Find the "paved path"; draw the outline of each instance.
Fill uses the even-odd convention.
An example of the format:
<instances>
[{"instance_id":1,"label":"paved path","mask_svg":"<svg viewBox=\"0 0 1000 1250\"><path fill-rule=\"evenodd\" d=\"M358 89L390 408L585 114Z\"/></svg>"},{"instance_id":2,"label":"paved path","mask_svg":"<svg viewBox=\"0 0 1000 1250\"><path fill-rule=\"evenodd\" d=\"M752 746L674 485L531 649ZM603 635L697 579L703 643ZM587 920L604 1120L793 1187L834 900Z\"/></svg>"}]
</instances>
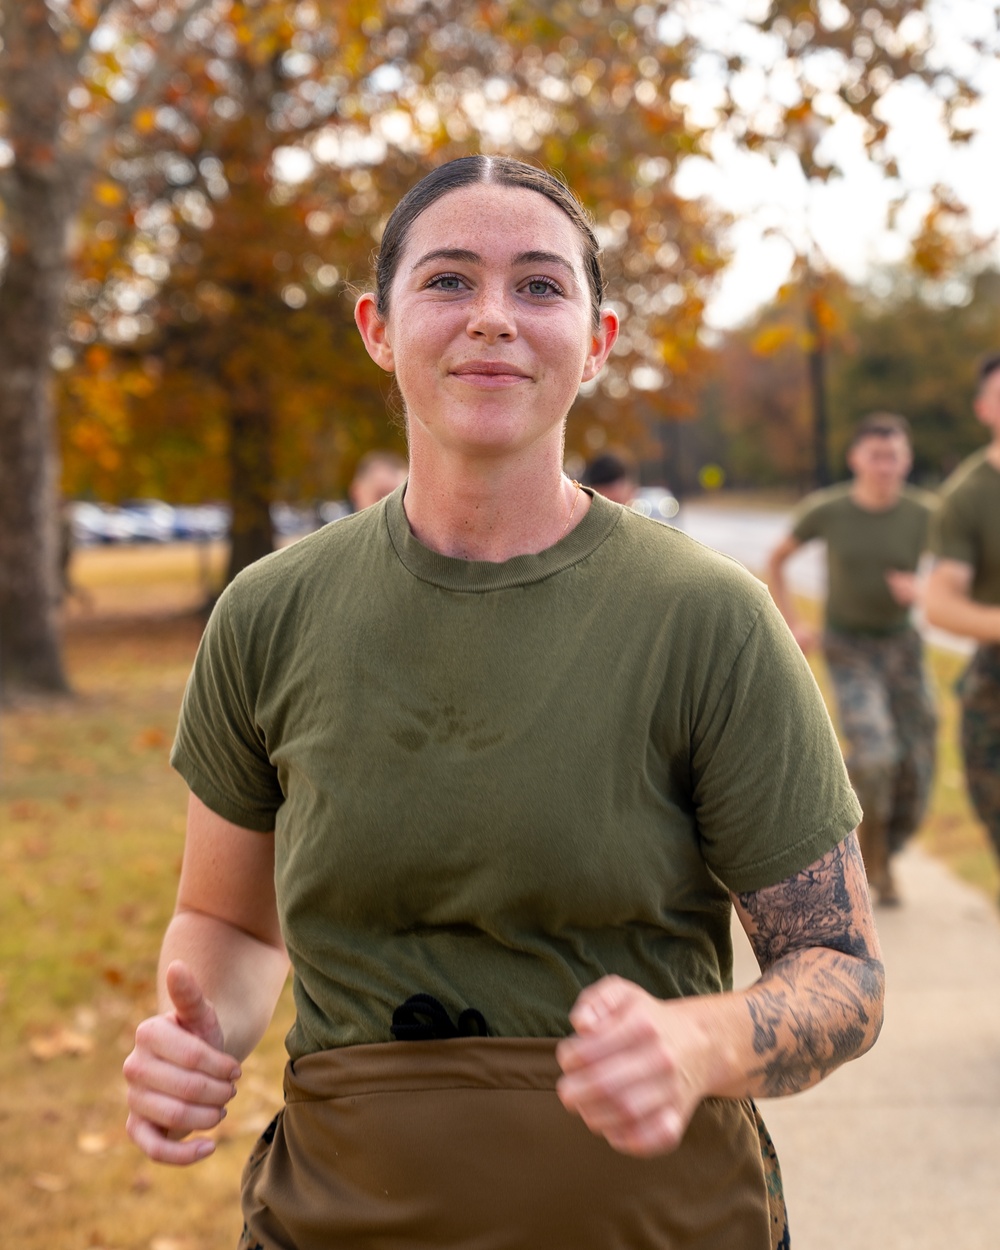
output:
<instances>
[{"instance_id":1,"label":"paved path","mask_svg":"<svg viewBox=\"0 0 1000 1250\"><path fill-rule=\"evenodd\" d=\"M766 1100L760 1105L782 1162L794 1250L997 1250L1000 1245L1000 914L987 898L963 884L917 848L900 855L898 878L906 905L876 912L887 970L886 1021L879 1041L867 1056L844 1067L815 1089L788 1099ZM737 984L749 984L757 975L754 959L741 929L736 935Z\"/></svg>"}]
</instances>

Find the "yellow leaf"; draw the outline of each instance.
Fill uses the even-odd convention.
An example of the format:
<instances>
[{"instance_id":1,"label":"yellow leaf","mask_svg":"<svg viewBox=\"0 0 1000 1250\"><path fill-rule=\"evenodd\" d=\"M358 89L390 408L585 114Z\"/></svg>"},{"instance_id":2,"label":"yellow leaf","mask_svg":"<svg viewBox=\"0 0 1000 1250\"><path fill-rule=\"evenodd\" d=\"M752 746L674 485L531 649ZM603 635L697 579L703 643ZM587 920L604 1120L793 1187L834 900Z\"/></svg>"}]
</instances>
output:
<instances>
[{"instance_id":1,"label":"yellow leaf","mask_svg":"<svg viewBox=\"0 0 1000 1250\"><path fill-rule=\"evenodd\" d=\"M787 345L793 337L794 331L790 325L771 325L763 328L754 338L752 345L752 349L756 355L767 356L772 355Z\"/></svg>"},{"instance_id":2,"label":"yellow leaf","mask_svg":"<svg viewBox=\"0 0 1000 1250\"><path fill-rule=\"evenodd\" d=\"M95 188L95 197L102 206L109 207L114 207L120 204L124 198L123 190L116 184L108 181L101 181Z\"/></svg>"},{"instance_id":3,"label":"yellow leaf","mask_svg":"<svg viewBox=\"0 0 1000 1250\"><path fill-rule=\"evenodd\" d=\"M136 113L134 120L134 125L136 130L143 134L148 134L155 128L156 122L156 115L154 110L148 107L140 110Z\"/></svg>"}]
</instances>

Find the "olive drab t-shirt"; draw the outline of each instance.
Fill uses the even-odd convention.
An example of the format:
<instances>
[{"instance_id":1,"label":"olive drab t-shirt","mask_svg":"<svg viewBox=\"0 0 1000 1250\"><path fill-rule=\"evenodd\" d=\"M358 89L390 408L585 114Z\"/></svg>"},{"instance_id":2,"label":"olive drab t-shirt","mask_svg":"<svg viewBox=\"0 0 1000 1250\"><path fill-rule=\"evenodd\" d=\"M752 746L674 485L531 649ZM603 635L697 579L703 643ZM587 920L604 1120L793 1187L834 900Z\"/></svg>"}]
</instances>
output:
<instances>
[{"instance_id":1,"label":"olive drab t-shirt","mask_svg":"<svg viewBox=\"0 0 1000 1250\"><path fill-rule=\"evenodd\" d=\"M885 634L905 629L910 619L909 607L899 604L891 595L885 575L888 570L915 571L928 542L929 524L936 504L933 496L906 485L898 502L886 511L875 512L862 508L851 499L851 483L845 483L807 495L793 515L791 535L803 544L816 538L825 541L827 547L828 587L826 621L829 628L846 633Z\"/></svg>"},{"instance_id":2,"label":"olive drab t-shirt","mask_svg":"<svg viewBox=\"0 0 1000 1250\"><path fill-rule=\"evenodd\" d=\"M730 890L749 891L781 881L815 861L844 838L861 817L828 716L805 661L760 583L736 564L674 531L596 496L578 526L550 549L497 564L450 559L421 546L408 527L400 489L380 504L329 526L245 570L222 596L205 633L186 692L172 760L197 796L224 819L265 834L274 829L278 909L293 968L297 1019L287 1042L291 1058L342 1045L389 1040L392 1010L416 992L432 993L454 1013L479 1008L496 1036L559 1037L569 1032L568 1013L582 987L615 972L663 997L715 992L731 984Z\"/></svg>"},{"instance_id":3,"label":"olive drab t-shirt","mask_svg":"<svg viewBox=\"0 0 1000 1250\"><path fill-rule=\"evenodd\" d=\"M944 484L932 532L931 549L935 555L971 565L974 571L970 595L974 601L988 605L1000 605L1000 472L987 458L986 448L965 460Z\"/></svg>"}]
</instances>

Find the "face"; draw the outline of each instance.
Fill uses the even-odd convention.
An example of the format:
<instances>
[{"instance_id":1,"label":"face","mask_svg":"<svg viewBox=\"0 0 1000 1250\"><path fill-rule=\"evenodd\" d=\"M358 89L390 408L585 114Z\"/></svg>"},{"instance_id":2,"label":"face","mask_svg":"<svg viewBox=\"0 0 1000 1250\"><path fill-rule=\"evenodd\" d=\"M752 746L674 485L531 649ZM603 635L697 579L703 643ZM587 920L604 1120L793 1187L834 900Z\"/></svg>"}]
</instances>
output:
<instances>
[{"instance_id":1,"label":"face","mask_svg":"<svg viewBox=\"0 0 1000 1250\"><path fill-rule=\"evenodd\" d=\"M380 366L394 374L406 405L411 449L438 448L475 456L494 456L520 452L541 443L562 445L562 425L579 387L599 372L618 334L615 314L603 313L596 329L583 259L583 241L569 217L545 197L529 190L475 184L446 193L412 223L389 294L389 314L383 323L369 294L359 299L355 315L368 351Z\"/></svg>"},{"instance_id":2,"label":"face","mask_svg":"<svg viewBox=\"0 0 1000 1250\"><path fill-rule=\"evenodd\" d=\"M1000 369L994 369L983 381L977 394L974 405L977 417L993 433L994 437L1000 437Z\"/></svg>"},{"instance_id":3,"label":"face","mask_svg":"<svg viewBox=\"0 0 1000 1250\"><path fill-rule=\"evenodd\" d=\"M375 463L365 472L351 483L349 494L353 505L358 512L379 501L394 491L405 479L407 473L404 469L387 464Z\"/></svg>"},{"instance_id":4,"label":"face","mask_svg":"<svg viewBox=\"0 0 1000 1250\"><path fill-rule=\"evenodd\" d=\"M902 486L912 466L912 453L909 441L901 432L888 435L871 435L861 438L850 450L847 457L848 464L855 478L860 482L877 488L887 489Z\"/></svg>"}]
</instances>

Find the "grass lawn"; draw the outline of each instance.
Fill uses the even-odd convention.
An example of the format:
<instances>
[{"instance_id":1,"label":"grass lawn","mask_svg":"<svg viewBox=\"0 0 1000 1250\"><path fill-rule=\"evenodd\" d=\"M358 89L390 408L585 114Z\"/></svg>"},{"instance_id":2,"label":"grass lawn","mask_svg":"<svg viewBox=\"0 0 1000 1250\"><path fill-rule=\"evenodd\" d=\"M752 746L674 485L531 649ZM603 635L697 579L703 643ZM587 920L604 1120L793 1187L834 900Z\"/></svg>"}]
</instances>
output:
<instances>
[{"instance_id":1,"label":"grass lawn","mask_svg":"<svg viewBox=\"0 0 1000 1250\"><path fill-rule=\"evenodd\" d=\"M91 598L70 604L66 653L75 699L0 712L0 1001L0 1162L4 1178L4 1244L27 1250L229 1250L238 1238L238 1180L250 1145L279 1105L284 1033L292 1020L287 990L266 1041L245 1064L241 1089L221 1130L217 1154L190 1173L149 1165L125 1138L122 1068L137 1023L155 1009L154 979L159 940L170 914L182 848L185 786L166 764L179 702L202 626L190 611L221 566L222 551L175 547L82 553L75 578ZM932 656L943 716L941 761L934 805L920 840L965 878L995 897L1000 879L965 799L956 750L952 685L962 661L942 652Z\"/></svg>"},{"instance_id":2,"label":"grass lawn","mask_svg":"<svg viewBox=\"0 0 1000 1250\"><path fill-rule=\"evenodd\" d=\"M238 1180L250 1146L280 1103L284 1034L292 1019L287 991L267 1038L245 1066L240 1093L220 1131L220 1149L193 1173L148 1164L124 1135L124 1084L120 1071L137 1023L155 1010L154 979L159 940L171 912L183 842L186 787L166 763L181 695L200 635L201 621L177 611L199 602L199 554L187 549L88 552L78 561L77 580L91 595L90 610L72 603L65 656L76 699L0 712L0 1084L0 1162L4 1177L4 1241L19 1250L230 1250L239 1234ZM125 616L129 608L154 613L145 619Z\"/></svg>"}]
</instances>

